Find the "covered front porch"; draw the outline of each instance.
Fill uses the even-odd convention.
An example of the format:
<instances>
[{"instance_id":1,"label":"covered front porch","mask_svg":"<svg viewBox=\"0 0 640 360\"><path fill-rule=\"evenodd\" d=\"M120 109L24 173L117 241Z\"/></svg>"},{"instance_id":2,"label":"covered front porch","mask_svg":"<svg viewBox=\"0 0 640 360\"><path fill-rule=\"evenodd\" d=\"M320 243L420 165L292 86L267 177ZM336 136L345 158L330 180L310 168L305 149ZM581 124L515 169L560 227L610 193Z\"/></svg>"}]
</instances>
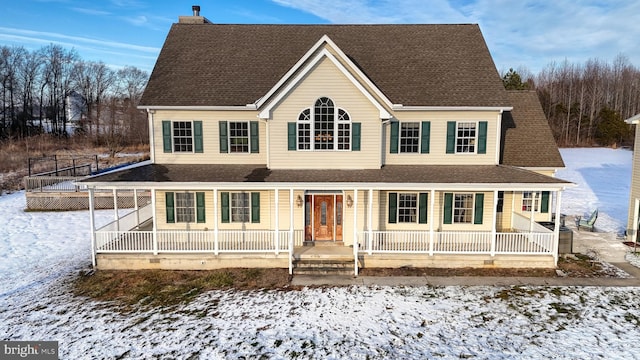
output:
<instances>
[{"instance_id":1,"label":"covered front porch","mask_svg":"<svg viewBox=\"0 0 640 360\"><path fill-rule=\"evenodd\" d=\"M137 269L150 268L173 269L208 269L230 267L274 267L287 268L293 273L296 260L307 258L351 258L355 276L362 267L481 267L485 266L514 267L554 267L557 262L557 228L553 231L533 221L533 215L528 218L516 212L511 213L514 227L508 231L486 231L437 231L432 228L426 231L377 230L372 228L353 231L353 245L315 246L305 241L308 231L303 227L273 230L224 230L220 229L190 230L175 230L159 229L154 222L153 200L121 217L114 211L114 221L92 232L92 241L94 252L94 266L103 269ZM289 196L296 201L292 189ZM353 222L359 217L355 213Z\"/></svg>"}]
</instances>

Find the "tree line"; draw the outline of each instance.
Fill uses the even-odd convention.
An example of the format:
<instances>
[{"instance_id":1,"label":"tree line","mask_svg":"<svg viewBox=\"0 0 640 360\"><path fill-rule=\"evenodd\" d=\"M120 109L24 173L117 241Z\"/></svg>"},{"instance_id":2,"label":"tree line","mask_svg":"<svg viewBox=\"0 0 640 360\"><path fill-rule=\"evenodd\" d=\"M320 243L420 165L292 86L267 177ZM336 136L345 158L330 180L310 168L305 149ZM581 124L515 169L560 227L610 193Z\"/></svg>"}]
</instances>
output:
<instances>
[{"instance_id":1,"label":"tree line","mask_svg":"<svg viewBox=\"0 0 640 360\"><path fill-rule=\"evenodd\" d=\"M64 137L71 135L68 130L73 122L75 135L89 136L99 145L118 146L148 142L147 122L145 114L136 108L148 79L148 73L134 67L125 67L118 70L114 70L102 62L86 61L81 59L76 51L66 49L59 45L52 44L33 51L17 46L0 46L0 140L10 138L22 138L43 133Z\"/></svg>"},{"instance_id":2,"label":"tree line","mask_svg":"<svg viewBox=\"0 0 640 360\"><path fill-rule=\"evenodd\" d=\"M619 54L611 64L594 58L582 63L572 63L566 60L560 63L551 62L535 76L525 68L511 69L502 75L506 89L530 89L536 91L555 137L558 146L592 146L631 145L633 140L633 127L626 124L624 120L640 112L640 69L631 64L625 56Z\"/></svg>"}]
</instances>

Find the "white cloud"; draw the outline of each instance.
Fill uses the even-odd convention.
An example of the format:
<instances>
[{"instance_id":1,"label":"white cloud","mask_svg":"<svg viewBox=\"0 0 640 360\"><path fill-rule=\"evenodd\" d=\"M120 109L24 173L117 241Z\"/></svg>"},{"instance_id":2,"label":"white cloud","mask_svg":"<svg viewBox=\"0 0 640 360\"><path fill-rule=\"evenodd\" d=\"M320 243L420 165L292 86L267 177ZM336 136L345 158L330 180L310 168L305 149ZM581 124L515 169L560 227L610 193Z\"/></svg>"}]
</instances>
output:
<instances>
[{"instance_id":1,"label":"white cloud","mask_svg":"<svg viewBox=\"0 0 640 360\"><path fill-rule=\"evenodd\" d=\"M111 13L107 11L86 8L74 7L69 8L75 12L79 12L84 14L93 15L103 16L110 15Z\"/></svg>"}]
</instances>

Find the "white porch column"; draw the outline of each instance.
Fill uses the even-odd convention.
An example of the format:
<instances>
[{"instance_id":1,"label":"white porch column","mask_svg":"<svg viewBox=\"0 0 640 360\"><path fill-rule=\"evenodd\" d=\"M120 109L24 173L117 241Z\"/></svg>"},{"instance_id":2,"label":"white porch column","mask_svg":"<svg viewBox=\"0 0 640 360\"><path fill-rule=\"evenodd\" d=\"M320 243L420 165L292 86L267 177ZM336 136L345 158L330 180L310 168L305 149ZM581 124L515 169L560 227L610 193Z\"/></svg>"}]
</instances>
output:
<instances>
[{"instance_id":1,"label":"white porch column","mask_svg":"<svg viewBox=\"0 0 640 360\"><path fill-rule=\"evenodd\" d=\"M218 189L214 187L213 191L214 207L214 254L217 256L219 253L219 232L218 221L219 217L218 210L219 209L218 204Z\"/></svg>"},{"instance_id":2,"label":"white porch column","mask_svg":"<svg viewBox=\"0 0 640 360\"><path fill-rule=\"evenodd\" d=\"M557 267L558 259L559 236L559 232L560 224L559 226L560 217L561 199L561 195L562 191L556 191L556 206L555 213L554 236L554 241L552 249L554 258L554 263Z\"/></svg>"},{"instance_id":3,"label":"white porch column","mask_svg":"<svg viewBox=\"0 0 640 360\"><path fill-rule=\"evenodd\" d=\"M279 247L279 191L276 187L275 192L275 254L278 255L280 250Z\"/></svg>"},{"instance_id":4,"label":"white porch column","mask_svg":"<svg viewBox=\"0 0 640 360\"><path fill-rule=\"evenodd\" d=\"M534 232L533 231L534 224L535 210L535 206L537 199L537 191L533 191L532 194L531 204L530 209L530 233Z\"/></svg>"},{"instance_id":5,"label":"white porch column","mask_svg":"<svg viewBox=\"0 0 640 360\"><path fill-rule=\"evenodd\" d=\"M494 190L493 193L493 204L492 221L491 242L491 246L490 250L492 258L495 255L496 244L497 238L497 232L496 228L497 214L498 194L498 190Z\"/></svg>"},{"instance_id":6,"label":"white porch column","mask_svg":"<svg viewBox=\"0 0 640 360\"><path fill-rule=\"evenodd\" d=\"M137 189L134 189L133 198L134 196L134 208L136 219L136 229L139 229L140 222L139 213L139 209L138 198Z\"/></svg>"},{"instance_id":7,"label":"white porch column","mask_svg":"<svg viewBox=\"0 0 640 360\"><path fill-rule=\"evenodd\" d=\"M358 277L358 245L359 247L357 236L357 219L358 197L358 189L354 189L353 204L353 241L354 263L354 275Z\"/></svg>"},{"instance_id":8,"label":"white porch column","mask_svg":"<svg viewBox=\"0 0 640 360\"><path fill-rule=\"evenodd\" d=\"M634 201L633 213L633 217L631 238L630 240L635 244L636 242L638 237L637 237L639 221L638 214L638 209L640 205L640 199L636 198Z\"/></svg>"},{"instance_id":9,"label":"white porch column","mask_svg":"<svg viewBox=\"0 0 640 360\"><path fill-rule=\"evenodd\" d=\"M90 221L91 243L92 262L93 268L96 268L97 263L96 258L97 249L96 248L96 239L95 216L95 211L94 207L95 205L94 192L94 188L88 188L89 198Z\"/></svg>"},{"instance_id":10,"label":"white porch column","mask_svg":"<svg viewBox=\"0 0 640 360\"><path fill-rule=\"evenodd\" d=\"M435 190L431 188L430 195L430 199L429 222L429 229L430 233L429 238L429 256L433 256L434 248L434 219L435 197Z\"/></svg>"},{"instance_id":11,"label":"white porch column","mask_svg":"<svg viewBox=\"0 0 640 360\"><path fill-rule=\"evenodd\" d=\"M117 189L113 189L113 203L114 215L114 219L116 223L116 231L120 231L119 217L118 213L117 194Z\"/></svg>"},{"instance_id":12,"label":"white porch column","mask_svg":"<svg viewBox=\"0 0 640 360\"><path fill-rule=\"evenodd\" d=\"M158 245L157 226L156 203L156 191L157 190L153 189L151 190L152 210L153 217L152 238L153 254L158 256Z\"/></svg>"},{"instance_id":13,"label":"white porch column","mask_svg":"<svg viewBox=\"0 0 640 360\"><path fill-rule=\"evenodd\" d=\"M293 260L294 238L294 192L293 188L289 188L289 205L290 217L289 240L289 274L293 274L293 265L292 258Z\"/></svg>"},{"instance_id":14,"label":"white porch column","mask_svg":"<svg viewBox=\"0 0 640 360\"><path fill-rule=\"evenodd\" d=\"M368 194L368 226L367 224L368 230L368 243L369 255L373 254L372 253L372 240L373 236L372 221L373 198L373 189L369 189Z\"/></svg>"}]
</instances>

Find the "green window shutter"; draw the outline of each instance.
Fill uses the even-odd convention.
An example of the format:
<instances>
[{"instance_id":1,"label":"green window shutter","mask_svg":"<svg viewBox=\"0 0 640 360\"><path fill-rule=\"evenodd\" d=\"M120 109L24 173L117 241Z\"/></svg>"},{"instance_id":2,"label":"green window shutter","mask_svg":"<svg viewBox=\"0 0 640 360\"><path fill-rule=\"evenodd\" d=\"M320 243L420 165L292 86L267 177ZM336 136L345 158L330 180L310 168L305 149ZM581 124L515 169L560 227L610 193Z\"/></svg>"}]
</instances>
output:
<instances>
[{"instance_id":1,"label":"green window shutter","mask_svg":"<svg viewBox=\"0 0 640 360\"><path fill-rule=\"evenodd\" d=\"M220 193L221 197L221 222L224 223L229 223L230 221L230 217L229 196L229 192L222 192Z\"/></svg>"},{"instance_id":2,"label":"green window shutter","mask_svg":"<svg viewBox=\"0 0 640 360\"><path fill-rule=\"evenodd\" d=\"M450 121L448 122L447 123L447 137L446 152L447 154L451 154L455 153L455 149L456 129L456 122L454 121Z\"/></svg>"},{"instance_id":3,"label":"green window shutter","mask_svg":"<svg viewBox=\"0 0 640 360\"><path fill-rule=\"evenodd\" d=\"M260 223L260 193L258 192L252 192L251 195L251 222L254 223Z\"/></svg>"},{"instance_id":4,"label":"green window shutter","mask_svg":"<svg viewBox=\"0 0 640 360\"><path fill-rule=\"evenodd\" d=\"M398 153L399 133L399 122L391 122L390 147L390 153L396 154Z\"/></svg>"},{"instance_id":5,"label":"green window shutter","mask_svg":"<svg viewBox=\"0 0 640 360\"><path fill-rule=\"evenodd\" d=\"M286 125L288 125L288 150L293 151L297 150L296 149L296 134L297 124L294 122L290 122Z\"/></svg>"},{"instance_id":6,"label":"green window shutter","mask_svg":"<svg viewBox=\"0 0 640 360\"><path fill-rule=\"evenodd\" d=\"M259 153L259 125L258 121L251 121L250 124L250 152L253 153Z\"/></svg>"},{"instance_id":7,"label":"green window shutter","mask_svg":"<svg viewBox=\"0 0 640 360\"><path fill-rule=\"evenodd\" d=\"M484 194L482 193L478 193L475 195L474 214L474 224L482 224L483 222L483 214L484 198Z\"/></svg>"},{"instance_id":8,"label":"green window shutter","mask_svg":"<svg viewBox=\"0 0 640 360\"><path fill-rule=\"evenodd\" d=\"M426 193L420 193L419 196L419 223L421 224L425 224L427 223L428 213L428 194Z\"/></svg>"},{"instance_id":9,"label":"green window shutter","mask_svg":"<svg viewBox=\"0 0 640 360\"><path fill-rule=\"evenodd\" d=\"M478 146L477 153L480 154L486 154L487 136L487 127L488 123L485 121L481 121L480 123L479 121L478 142Z\"/></svg>"},{"instance_id":10,"label":"green window shutter","mask_svg":"<svg viewBox=\"0 0 640 360\"><path fill-rule=\"evenodd\" d=\"M164 152L167 153L171 153L172 151L172 142L171 125L171 121L162 121L163 146Z\"/></svg>"},{"instance_id":11,"label":"green window shutter","mask_svg":"<svg viewBox=\"0 0 640 360\"><path fill-rule=\"evenodd\" d=\"M219 124L219 131L220 153L228 153L228 137L227 122L225 121L220 121Z\"/></svg>"},{"instance_id":12,"label":"green window shutter","mask_svg":"<svg viewBox=\"0 0 640 360\"><path fill-rule=\"evenodd\" d=\"M195 153L203 153L203 138L202 121L195 121L193 122L194 126L194 149Z\"/></svg>"},{"instance_id":13,"label":"green window shutter","mask_svg":"<svg viewBox=\"0 0 640 360\"><path fill-rule=\"evenodd\" d=\"M206 222L205 213L205 193L203 192L196 192L196 219L197 223L204 223Z\"/></svg>"},{"instance_id":14,"label":"green window shutter","mask_svg":"<svg viewBox=\"0 0 640 360\"><path fill-rule=\"evenodd\" d=\"M421 153L424 154L428 154L430 150L430 122L428 121L423 121L421 125L422 126L421 143Z\"/></svg>"},{"instance_id":15,"label":"green window shutter","mask_svg":"<svg viewBox=\"0 0 640 360\"><path fill-rule=\"evenodd\" d=\"M444 196L444 216L443 223L446 224L452 224L452 220L453 200L453 193L445 193Z\"/></svg>"},{"instance_id":16,"label":"green window shutter","mask_svg":"<svg viewBox=\"0 0 640 360\"><path fill-rule=\"evenodd\" d=\"M389 193L388 200L389 198L388 209L388 223L393 224L393 223L397 223L397 193Z\"/></svg>"},{"instance_id":17,"label":"green window shutter","mask_svg":"<svg viewBox=\"0 0 640 360\"><path fill-rule=\"evenodd\" d=\"M165 203L166 211L166 222L169 223L175 223L174 199L174 193L172 192L167 192L165 193L165 197L166 205Z\"/></svg>"},{"instance_id":18,"label":"green window shutter","mask_svg":"<svg viewBox=\"0 0 640 360\"><path fill-rule=\"evenodd\" d=\"M540 209L542 213L548 213L549 211L549 204L550 192L548 191L543 191L542 194L541 201L541 205Z\"/></svg>"},{"instance_id":19,"label":"green window shutter","mask_svg":"<svg viewBox=\"0 0 640 360\"><path fill-rule=\"evenodd\" d=\"M361 135L361 123L353 123L351 124L352 128L352 142L351 147L352 151L360 151Z\"/></svg>"}]
</instances>

